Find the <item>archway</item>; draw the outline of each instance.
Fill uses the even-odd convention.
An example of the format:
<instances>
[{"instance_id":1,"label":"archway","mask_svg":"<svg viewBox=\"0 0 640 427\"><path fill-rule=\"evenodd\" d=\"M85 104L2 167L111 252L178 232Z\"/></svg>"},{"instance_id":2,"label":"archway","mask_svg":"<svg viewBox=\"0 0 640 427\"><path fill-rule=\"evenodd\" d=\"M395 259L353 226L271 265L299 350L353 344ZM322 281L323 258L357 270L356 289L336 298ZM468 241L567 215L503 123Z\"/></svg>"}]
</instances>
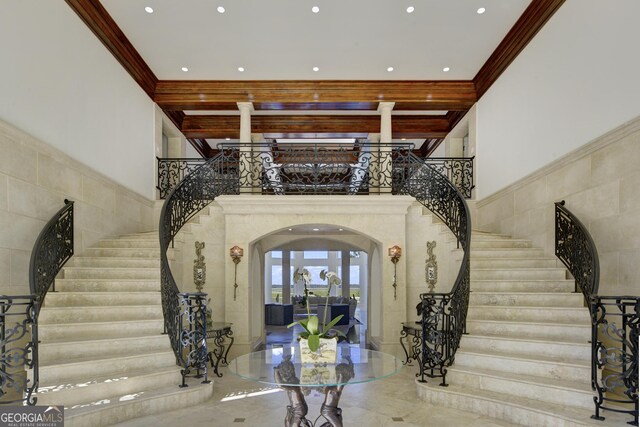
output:
<instances>
[{"instance_id":1,"label":"archway","mask_svg":"<svg viewBox=\"0 0 640 427\"><path fill-rule=\"evenodd\" d=\"M346 314L337 328L346 335L348 343L365 347L371 334L379 333L379 322L369 322L370 318L377 319L382 317L381 308L380 275L377 269L378 262L372 262L380 255L379 242L370 236L338 224L290 224L285 227L262 236L251 243L250 251L252 255L250 270L254 276L251 280L254 302L258 297L256 288L261 288L260 299L265 315L261 317L262 336L267 347L285 345L294 341L299 331L294 328L288 329L286 325L307 315L307 309L312 312L324 311L324 306L328 296L329 312L338 312ZM304 268L311 272L310 296L308 301L302 301L302 284L293 281L293 271ZM326 283L317 277L321 270L335 271L342 279L342 286L331 289L331 295L327 295Z\"/></svg>"}]
</instances>

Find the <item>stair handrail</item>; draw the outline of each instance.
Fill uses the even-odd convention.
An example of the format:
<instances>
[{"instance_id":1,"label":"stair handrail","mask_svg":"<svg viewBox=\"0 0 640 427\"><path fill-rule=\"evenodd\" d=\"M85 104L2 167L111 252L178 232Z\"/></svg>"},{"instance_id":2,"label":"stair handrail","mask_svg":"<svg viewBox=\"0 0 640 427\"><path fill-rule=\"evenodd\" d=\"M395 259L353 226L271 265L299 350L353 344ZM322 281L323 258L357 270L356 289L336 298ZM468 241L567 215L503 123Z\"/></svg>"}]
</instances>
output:
<instances>
[{"instance_id":1,"label":"stair handrail","mask_svg":"<svg viewBox=\"0 0 640 427\"><path fill-rule=\"evenodd\" d=\"M581 291L588 305L592 295L597 295L599 286L600 272L598 252L594 242L588 230L576 216L565 207L565 201L555 202L555 253L571 273L575 280L576 292Z\"/></svg>"},{"instance_id":2,"label":"stair handrail","mask_svg":"<svg viewBox=\"0 0 640 427\"><path fill-rule=\"evenodd\" d=\"M175 237L180 230L189 220L218 196L224 194L239 194L238 161L238 150L224 150L201 165L183 178L177 186L173 188L165 200L160 214L159 229L161 280L161 296L163 311L165 332L168 334L177 364L182 367L182 386L185 386L185 378L193 369L204 370L206 379L206 359L207 355L206 336L206 293L181 293L170 268L167 252Z\"/></svg>"},{"instance_id":3,"label":"stair handrail","mask_svg":"<svg viewBox=\"0 0 640 427\"><path fill-rule=\"evenodd\" d=\"M464 253L458 274L450 291L442 293L431 292L420 294L421 301L418 307L418 313L421 317L422 333L422 355L419 375L421 382L426 382L425 376L432 378L442 378L441 386L446 386L446 368L452 365L462 336L466 331L466 320L469 302L470 284L470 266L471 218L465 198L454 184L426 161L411 153L401 159L407 163L394 164L394 177L399 177L399 182L394 184L400 193L409 194L444 222L456 238L458 246L462 248Z\"/></svg>"},{"instance_id":4,"label":"stair handrail","mask_svg":"<svg viewBox=\"0 0 640 427\"><path fill-rule=\"evenodd\" d=\"M640 296L606 296L598 295L600 276L599 258L595 242L582 222L570 211L566 208L564 200L555 203L555 253L571 273L575 281L575 292L581 291L591 316L591 387L597 394L594 398L595 412L592 418L599 420L606 419L600 414L602 410L628 414L634 417L634 421L628 423L637 426L639 405L638 392L638 345L640 318ZM616 392L623 396L615 396Z\"/></svg>"},{"instance_id":5,"label":"stair handrail","mask_svg":"<svg viewBox=\"0 0 640 427\"><path fill-rule=\"evenodd\" d=\"M63 266L74 255L74 202L65 198L65 206L55 213L41 231L34 244L30 259L29 276L30 291L35 297L36 317L40 311L46 295L50 287L55 293L55 278Z\"/></svg>"}]
</instances>

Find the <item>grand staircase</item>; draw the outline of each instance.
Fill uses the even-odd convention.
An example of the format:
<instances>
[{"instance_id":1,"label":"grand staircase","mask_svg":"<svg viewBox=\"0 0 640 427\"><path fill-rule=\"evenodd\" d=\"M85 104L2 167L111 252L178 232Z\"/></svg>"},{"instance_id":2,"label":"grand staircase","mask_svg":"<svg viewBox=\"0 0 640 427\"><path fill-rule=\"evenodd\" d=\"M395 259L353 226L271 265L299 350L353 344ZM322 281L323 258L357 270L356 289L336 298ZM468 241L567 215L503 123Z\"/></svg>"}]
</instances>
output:
<instances>
[{"instance_id":1,"label":"grand staircase","mask_svg":"<svg viewBox=\"0 0 640 427\"><path fill-rule=\"evenodd\" d=\"M545 258L542 249L533 248L529 240L512 239L508 236L473 231L471 247L471 291L467 323L468 335L464 335L456 355L455 364L448 370L447 379L448 387L440 387L435 379L426 384L418 383L418 393L423 399L435 404L469 411L523 425L534 426L555 426L610 425L621 418L606 414L607 422L591 420L594 408L591 375L590 317L581 293L574 293L574 280L567 280L567 273L555 258Z\"/></svg>"},{"instance_id":2,"label":"grand staircase","mask_svg":"<svg viewBox=\"0 0 640 427\"><path fill-rule=\"evenodd\" d=\"M99 242L98 247L86 250L81 257L75 256L69 261L56 281L56 292L49 292L39 318L39 335L40 385L37 397L39 405L65 405L65 426L99 426L112 424L133 418L197 404L211 398L214 385L195 382L188 388L180 389L181 376L167 336L163 334L163 318L160 294L159 244L157 231L123 236Z\"/></svg>"}]
</instances>

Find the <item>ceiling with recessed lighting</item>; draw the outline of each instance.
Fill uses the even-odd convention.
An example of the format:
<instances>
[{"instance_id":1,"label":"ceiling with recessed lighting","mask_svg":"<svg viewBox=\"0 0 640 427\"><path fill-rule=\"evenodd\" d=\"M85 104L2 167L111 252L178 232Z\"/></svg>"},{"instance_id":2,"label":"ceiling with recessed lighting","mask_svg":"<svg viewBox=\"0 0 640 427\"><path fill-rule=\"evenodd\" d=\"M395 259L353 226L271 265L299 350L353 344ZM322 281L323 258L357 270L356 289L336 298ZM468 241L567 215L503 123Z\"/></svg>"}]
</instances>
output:
<instances>
[{"instance_id":1,"label":"ceiling with recessed lighting","mask_svg":"<svg viewBox=\"0 0 640 427\"><path fill-rule=\"evenodd\" d=\"M159 79L222 80L300 80L311 79L366 80L471 80L528 5L531 0L469 0L459 1L425 0L406 1L390 0L277 0L273 1L245 0L101 0L102 4L120 27ZM145 13L145 7L151 7L154 13ZM482 15L477 12L480 7L487 9ZM315 14L311 7L319 7Z\"/></svg>"},{"instance_id":2,"label":"ceiling with recessed lighting","mask_svg":"<svg viewBox=\"0 0 640 427\"><path fill-rule=\"evenodd\" d=\"M379 104L392 101L392 141L414 142L418 156L429 156L566 0L275 0L269 1L247 0L65 0L135 80L204 157L215 155L217 141L236 141L239 136L239 103L251 103L255 110L251 115L251 132L264 140L288 138L341 138L374 139L380 131Z\"/></svg>"}]
</instances>

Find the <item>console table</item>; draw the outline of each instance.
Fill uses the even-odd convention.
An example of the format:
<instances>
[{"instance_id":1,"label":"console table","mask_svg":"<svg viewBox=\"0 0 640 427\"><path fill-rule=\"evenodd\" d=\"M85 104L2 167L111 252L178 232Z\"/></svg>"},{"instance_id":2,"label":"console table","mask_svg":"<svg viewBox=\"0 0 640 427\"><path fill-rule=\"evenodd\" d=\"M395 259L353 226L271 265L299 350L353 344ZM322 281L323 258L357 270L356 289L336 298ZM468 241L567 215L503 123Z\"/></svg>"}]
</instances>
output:
<instances>
[{"instance_id":1,"label":"console table","mask_svg":"<svg viewBox=\"0 0 640 427\"><path fill-rule=\"evenodd\" d=\"M229 365L229 371L243 378L262 383L279 386L287 392L290 403L287 407L287 412L284 423L285 427L294 426L322 426L343 427L342 412L338 405L345 385L374 381L397 373L403 366L400 360L391 355L376 351L341 345L338 349L337 363L309 364L301 364L299 346L278 348L246 354L231 361ZM319 415L314 422L307 419L308 408L304 395L308 388L315 388L326 395Z\"/></svg>"},{"instance_id":2,"label":"console table","mask_svg":"<svg viewBox=\"0 0 640 427\"><path fill-rule=\"evenodd\" d=\"M217 370L221 362L224 366L228 365L227 357L230 349L234 341L233 333L231 329L231 323L214 322L211 326L208 326L206 335L208 347L207 361L209 361L215 373L218 377L222 377L222 374Z\"/></svg>"},{"instance_id":3,"label":"console table","mask_svg":"<svg viewBox=\"0 0 640 427\"><path fill-rule=\"evenodd\" d=\"M403 364L411 366L411 361L413 360L417 361L422 372L422 362L421 364L422 356L422 326L420 323L412 322L404 322L402 325L402 330L400 336L400 342L405 354L405 360ZM406 343L410 345L409 352L407 349Z\"/></svg>"}]
</instances>

